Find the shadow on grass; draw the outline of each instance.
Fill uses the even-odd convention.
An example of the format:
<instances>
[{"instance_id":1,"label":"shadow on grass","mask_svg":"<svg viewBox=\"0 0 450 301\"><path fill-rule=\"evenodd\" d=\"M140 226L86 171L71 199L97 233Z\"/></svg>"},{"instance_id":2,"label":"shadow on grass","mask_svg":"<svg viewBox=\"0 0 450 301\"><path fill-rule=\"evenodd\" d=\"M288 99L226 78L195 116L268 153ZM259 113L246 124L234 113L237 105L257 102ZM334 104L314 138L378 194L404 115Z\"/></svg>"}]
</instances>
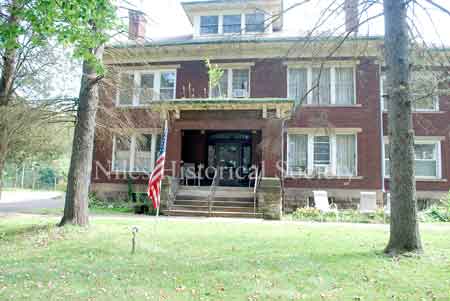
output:
<instances>
[{"instance_id":1,"label":"shadow on grass","mask_svg":"<svg viewBox=\"0 0 450 301\"><path fill-rule=\"evenodd\" d=\"M18 226L12 227L8 227L0 226L0 240L11 240L20 236L25 236L29 235L36 234L41 231L47 230L48 231L57 225L53 224L49 223L50 224L30 225Z\"/></svg>"}]
</instances>

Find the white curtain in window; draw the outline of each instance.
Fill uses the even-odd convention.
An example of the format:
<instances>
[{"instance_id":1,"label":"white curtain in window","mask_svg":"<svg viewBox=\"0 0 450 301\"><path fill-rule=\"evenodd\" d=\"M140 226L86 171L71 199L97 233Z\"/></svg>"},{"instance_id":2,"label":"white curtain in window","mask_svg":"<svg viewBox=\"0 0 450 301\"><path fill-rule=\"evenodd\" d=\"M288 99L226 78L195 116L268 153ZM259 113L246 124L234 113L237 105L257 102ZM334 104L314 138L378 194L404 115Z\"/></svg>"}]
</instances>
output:
<instances>
[{"instance_id":1,"label":"white curtain in window","mask_svg":"<svg viewBox=\"0 0 450 301\"><path fill-rule=\"evenodd\" d=\"M130 167L130 157L131 141L131 137L120 136L116 136L115 139L115 149L113 166L113 170L120 171L129 171Z\"/></svg>"},{"instance_id":2,"label":"white curtain in window","mask_svg":"<svg viewBox=\"0 0 450 301\"><path fill-rule=\"evenodd\" d=\"M289 135L288 156L288 175L298 175L306 173L307 165L308 135L296 135L293 134Z\"/></svg>"},{"instance_id":3,"label":"white curtain in window","mask_svg":"<svg viewBox=\"0 0 450 301\"><path fill-rule=\"evenodd\" d=\"M356 159L356 152L355 135L337 135L336 140L337 172L337 176L351 176L356 175L356 165L355 167Z\"/></svg>"},{"instance_id":4,"label":"white curtain in window","mask_svg":"<svg viewBox=\"0 0 450 301\"><path fill-rule=\"evenodd\" d=\"M350 104L354 104L354 75L353 68L335 68L336 100L336 104L342 104L340 105Z\"/></svg>"},{"instance_id":5,"label":"white curtain in window","mask_svg":"<svg viewBox=\"0 0 450 301\"><path fill-rule=\"evenodd\" d=\"M151 157L152 134L145 134L136 136L135 151L134 167L134 171L149 172L152 166Z\"/></svg>"},{"instance_id":6,"label":"white curtain in window","mask_svg":"<svg viewBox=\"0 0 450 301\"><path fill-rule=\"evenodd\" d=\"M247 69L233 69L232 72L232 87L233 91L240 90L245 90L248 94L249 80L249 70ZM233 96L233 97L237 95L238 94L234 95Z\"/></svg>"},{"instance_id":7,"label":"white curtain in window","mask_svg":"<svg viewBox=\"0 0 450 301\"><path fill-rule=\"evenodd\" d=\"M313 98L312 103L315 104L331 104L331 91L330 72L330 68L312 68L312 86L313 90L312 97Z\"/></svg>"},{"instance_id":8,"label":"white curtain in window","mask_svg":"<svg viewBox=\"0 0 450 301\"><path fill-rule=\"evenodd\" d=\"M213 97L221 98L222 97L226 98L227 97L228 83L228 70L223 70L223 73L219 81L218 85L212 88L211 95Z\"/></svg>"},{"instance_id":9,"label":"white curtain in window","mask_svg":"<svg viewBox=\"0 0 450 301\"><path fill-rule=\"evenodd\" d=\"M120 76L119 98L119 100L120 105L131 105L133 104L134 82L134 75L129 73L122 73Z\"/></svg>"},{"instance_id":10,"label":"white curtain in window","mask_svg":"<svg viewBox=\"0 0 450 301\"><path fill-rule=\"evenodd\" d=\"M296 104L306 103L307 85L307 68L302 68L300 69L289 69L289 97L295 100Z\"/></svg>"},{"instance_id":11,"label":"white curtain in window","mask_svg":"<svg viewBox=\"0 0 450 301\"><path fill-rule=\"evenodd\" d=\"M423 177L437 177L437 161L436 148L436 144L415 144L415 156L416 172L416 176Z\"/></svg>"}]
</instances>

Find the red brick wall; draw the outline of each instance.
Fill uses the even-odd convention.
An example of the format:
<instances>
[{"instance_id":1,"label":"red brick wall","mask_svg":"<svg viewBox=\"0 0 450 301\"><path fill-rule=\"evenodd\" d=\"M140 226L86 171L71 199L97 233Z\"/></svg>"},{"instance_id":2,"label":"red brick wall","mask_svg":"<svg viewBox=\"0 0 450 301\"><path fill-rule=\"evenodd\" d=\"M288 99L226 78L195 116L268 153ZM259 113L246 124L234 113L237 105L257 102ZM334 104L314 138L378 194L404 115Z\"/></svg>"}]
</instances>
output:
<instances>
[{"instance_id":1,"label":"red brick wall","mask_svg":"<svg viewBox=\"0 0 450 301\"><path fill-rule=\"evenodd\" d=\"M362 179L344 180L319 180L289 179L285 182L287 187L359 189L381 189L381 151L380 128L379 65L372 59L362 59L357 68L356 76L357 106L341 107L323 107L303 106L296 113L294 120L288 122L287 127L319 127L362 128L357 137L358 157L358 175ZM261 155L266 164L266 176L277 176L276 162L280 159L281 131L281 122L277 120L264 120L256 115L239 116L238 112L229 112L227 118L210 118L200 114L195 118L171 120L168 141L167 161L181 160L182 129L237 130L241 129L252 130L260 130L262 138ZM281 59L249 59L245 62L254 62L251 71L251 97L287 97L287 70ZM416 135L447 136L442 145L443 177L448 179L450 175L450 106L449 97L441 97L441 113L417 114L414 119ZM171 62L166 64L178 64L176 92L177 98L190 97L207 97L208 81L207 69L203 61L188 61L186 62ZM101 103L119 117L110 118L111 112L99 113L99 122L114 123L115 118L138 127L160 127L159 115L148 109L114 109L115 90L111 87L105 87L101 93ZM109 135L100 135L99 128L95 143L94 160L104 164L111 160L112 144ZM449 188L449 182L418 182L417 189L444 190ZM93 182L126 182L126 180L108 180L104 177L93 177ZM146 182L143 178L140 182ZM96 167L94 162L94 172Z\"/></svg>"},{"instance_id":2,"label":"red brick wall","mask_svg":"<svg viewBox=\"0 0 450 301\"><path fill-rule=\"evenodd\" d=\"M344 180L330 179L292 179L286 180L286 187L360 189L381 189L381 165L380 132L379 127L380 121L379 82L378 77L379 69L379 65L369 60L362 60L357 67L356 78L356 84L357 104L360 106L336 107L330 107L326 108L322 107L306 106L300 107L296 114L296 118L288 123L288 127L310 127L314 128L318 127L339 128L361 128L362 132L357 135L358 165L358 176L363 178L361 179Z\"/></svg>"},{"instance_id":3,"label":"red brick wall","mask_svg":"<svg viewBox=\"0 0 450 301\"><path fill-rule=\"evenodd\" d=\"M450 190L450 109L450 96L441 96L439 100L439 112L421 113L413 113L413 119L414 131L416 136L432 136L445 137L441 142L441 157L442 181L416 181L417 190L426 190L435 191ZM384 123L384 135L388 136L388 118L387 113L383 113ZM389 180L386 178L385 183L386 189L389 189Z\"/></svg>"}]
</instances>

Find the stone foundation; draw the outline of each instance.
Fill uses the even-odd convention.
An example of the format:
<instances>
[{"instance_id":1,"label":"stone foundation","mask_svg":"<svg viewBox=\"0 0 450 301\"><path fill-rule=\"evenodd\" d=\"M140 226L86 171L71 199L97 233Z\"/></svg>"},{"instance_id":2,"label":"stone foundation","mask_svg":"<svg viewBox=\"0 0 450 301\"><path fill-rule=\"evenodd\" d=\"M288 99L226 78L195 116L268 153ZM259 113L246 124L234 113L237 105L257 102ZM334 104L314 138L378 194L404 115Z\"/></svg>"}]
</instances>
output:
<instances>
[{"instance_id":1,"label":"stone foundation","mask_svg":"<svg viewBox=\"0 0 450 301\"><path fill-rule=\"evenodd\" d=\"M260 184L258 194L258 200L259 208L262 208L263 218L271 220L280 220L282 215L281 194L281 184L279 178L262 178Z\"/></svg>"}]
</instances>

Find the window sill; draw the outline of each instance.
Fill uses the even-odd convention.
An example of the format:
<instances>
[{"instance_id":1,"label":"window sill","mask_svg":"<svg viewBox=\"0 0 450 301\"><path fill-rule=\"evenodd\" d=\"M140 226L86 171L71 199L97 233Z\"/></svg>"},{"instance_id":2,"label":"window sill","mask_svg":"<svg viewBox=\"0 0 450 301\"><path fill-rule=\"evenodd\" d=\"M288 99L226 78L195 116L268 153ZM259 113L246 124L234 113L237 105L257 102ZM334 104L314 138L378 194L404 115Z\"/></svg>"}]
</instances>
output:
<instances>
[{"instance_id":1,"label":"window sill","mask_svg":"<svg viewBox=\"0 0 450 301\"><path fill-rule=\"evenodd\" d=\"M416 177L415 180L417 182L444 182L444 183L448 181L447 179L439 178L430 178ZM384 176L385 180L390 180L390 177L388 176Z\"/></svg>"},{"instance_id":2,"label":"window sill","mask_svg":"<svg viewBox=\"0 0 450 301\"><path fill-rule=\"evenodd\" d=\"M431 111L424 110L420 110L422 111L412 111L413 114L442 114L447 112L444 111L437 111L429 110ZM389 112L387 110L383 110L383 113L386 114Z\"/></svg>"},{"instance_id":3,"label":"window sill","mask_svg":"<svg viewBox=\"0 0 450 301\"><path fill-rule=\"evenodd\" d=\"M320 180L361 180L365 178L362 176L299 176L291 175L287 175L286 174L285 179L301 179Z\"/></svg>"},{"instance_id":4,"label":"window sill","mask_svg":"<svg viewBox=\"0 0 450 301\"><path fill-rule=\"evenodd\" d=\"M358 108L362 107L362 104L341 104L343 105L337 104L302 104L304 105L300 105L300 107L310 107L317 108L315 107L322 108Z\"/></svg>"}]
</instances>

